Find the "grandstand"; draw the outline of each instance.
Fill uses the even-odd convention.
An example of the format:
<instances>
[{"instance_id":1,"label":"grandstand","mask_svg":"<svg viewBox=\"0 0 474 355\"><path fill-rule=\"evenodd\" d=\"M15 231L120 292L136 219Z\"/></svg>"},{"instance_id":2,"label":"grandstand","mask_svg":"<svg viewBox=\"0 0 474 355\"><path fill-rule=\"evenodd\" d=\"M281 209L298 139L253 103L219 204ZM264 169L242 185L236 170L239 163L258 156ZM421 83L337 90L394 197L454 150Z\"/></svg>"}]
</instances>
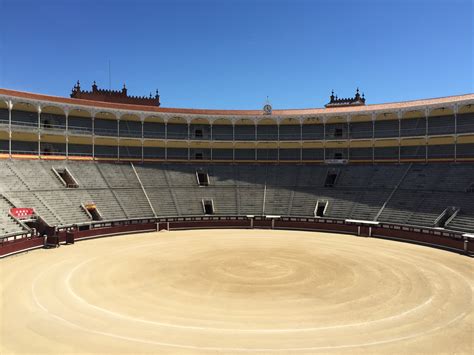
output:
<instances>
[{"instance_id":1,"label":"grandstand","mask_svg":"<svg viewBox=\"0 0 474 355\"><path fill-rule=\"evenodd\" d=\"M246 226L261 224L274 227L285 218L290 222L312 222L312 227L300 225L291 228L328 229L370 235L375 231L381 236L411 233L448 236L457 239L466 252L465 236L474 232L474 94L390 104L345 106L329 105L323 109L242 111L178 109L55 97L0 89L0 235L3 245L40 235L65 237L68 231L77 230L83 232L100 229L102 234L107 234L106 228L125 224L142 225L173 223L178 227L192 227L193 222L218 221L222 226L227 217ZM9 213L14 208L34 208L35 214L25 221Z\"/></svg>"}]
</instances>

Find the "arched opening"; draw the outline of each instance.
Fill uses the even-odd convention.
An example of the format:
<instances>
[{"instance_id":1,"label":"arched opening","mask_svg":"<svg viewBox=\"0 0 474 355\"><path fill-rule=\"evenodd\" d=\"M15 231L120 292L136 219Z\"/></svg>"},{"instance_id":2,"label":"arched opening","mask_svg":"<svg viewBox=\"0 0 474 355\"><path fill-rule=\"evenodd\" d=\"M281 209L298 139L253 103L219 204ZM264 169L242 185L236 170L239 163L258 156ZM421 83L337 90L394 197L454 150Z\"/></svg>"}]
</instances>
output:
<instances>
[{"instance_id":1,"label":"arched opening","mask_svg":"<svg viewBox=\"0 0 474 355\"><path fill-rule=\"evenodd\" d=\"M403 113L400 123L400 134L402 137L421 136L426 134L426 119L425 114L423 110L411 110Z\"/></svg>"},{"instance_id":2,"label":"arched opening","mask_svg":"<svg viewBox=\"0 0 474 355\"><path fill-rule=\"evenodd\" d=\"M332 116L327 119L325 133L325 140L339 140L348 138L348 117L339 115L337 116Z\"/></svg>"},{"instance_id":3,"label":"arched opening","mask_svg":"<svg viewBox=\"0 0 474 355\"><path fill-rule=\"evenodd\" d=\"M474 133L474 104L469 104L460 107L456 116L457 123L456 132L461 134L466 133Z\"/></svg>"},{"instance_id":4,"label":"arched opening","mask_svg":"<svg viewBox=\"0 0 474 355\"><path fill-rule=\"evenodd\" d=\"M256 127L255 122L250 119L242 118L235 121L234 136L235 140L238 141L255 141L256 137Z\"/></svg>"},{"instance_id":5,"label":"arched opening","mask_svg":"<svg viewBox=\"0 0 474 355\"><path fill-rule=\"evenodd\" d=\"M372 119L371 115L367 114L359 114L351 117L349 124L349 135L348 135L350 139L363 139L372 138L373 132L373 128Z\"/></svg>"},{"instance_id":6,"label":"arched opening","mask_svg":"<svg viewBox=\"0 0 474 355\"><path fill-rule=\"evenodd\" d=\"M116 137L118 134L118 119L114 114L109 112L103 111L104 112L99 112L95 115L94 124L94 132L96 136L111 136Z\"/></svg>"},{"instance_id":7,"label":"arched opening","mask_svg":"<svg viewBox=\"0 0 474 355\"><path fill-rule=\"evenodd\" d=\"M303 141L322 140L324 139L324 126L322 117L308 117L303 120L302 135Z\"/></svg>"},{"instance_id":8,"label":"arched opening","mask_svg":"<svg viewBox=\"0 0 474 355\"><path fill-rule=\"evenodd\" d=\"M88 111L80 109L73 109L69 111L68 120L68 130L70 135L79 134L85 134L89 135L92 134L92 114Z\"/></svg>"},{"instance_id":9,"label":"arched opening","mask_svg":"<svg viewBox=\"0 0 474 355\"><path fill-rule=\"evenodd\" d=\"M61 108L57 106L44 106L41 110L40 118L41 128L45 130L59 130L63 131L66 127L66 118L65 111Z\"/></svg>"},{"instance_id":10,"label":"arched opening","mask_svg":"<svg viewBox=\"0 0 474 355\"><path fill-rule=\"evenodd\" d=\"M375 138L398 137L399 123L398 116L396 112L388 112L382 113L377 115L374 125L375 130L374 133Z\"/></svg>"},{"instance_id":11,"label":"arched opening","mask_svg":"<svg viewBox=\"0 0 474 355\"><path fill-rule=\"evenodd\" d=\"M186 119L185 119L181 117L173 117L168 120L167 125L167 138L170 139L177 139L179 140L188 139L188 125Z\"/></svg>"},{"instance_id":12,"label":"arched opening","mask_svg":"<svg viewBox=\"0 0 474 355\"><path fill-rule=\"evenodd\" d=\"M23 102L17 102L13 104L12 112L11 113L12 125L19 127L22 127L22 129L27 129L28 127L32 128L37 129L38 125L38 106L29 103Z\"/></svg>"},{"instance_id":13,"label":"arched opening","mask_svg":"<svg viewBox=\"0 0 474 355\"><path fill-rule=\"evenodd\" d=\"M278 139L278 126L276 120L269 118L262 118L264 119L260 119L257 123L257 140L262 141L277 141Z\"/></svg>"},{"instance_id":14,"label":"arched opening","mask_svg":"<svg viewBox=\"0 0 474 355\"><path fill-rule=\"evenodd\" d=\"M123 114L120 118L119 129L120 137L124 137L141 138L142 134L142 126L141 119L138 115L132 114Z\"/></svg>"},{"instance_id":15,"label":"arched opening","mask_svg":"<svg viewBox=\"0 0 474 355\"><path fill-rule=\"evenodd\" d=\"M204 118L196 118L190 121L190 139L197 140L206 140L210 139L211 135L211 128L209 120Z\"/></svg>"},{"instance_id":16,"label":"arched opening","mask_svg":"<svg viewBox=\"0 0 474 355\"><path fill-rule=\"evenodd\" d=\"M230 119L224 118L219 118L215 120L214 120L212 124L212 132L213 140L215 140L226 141L224 140L231 141L233 138L233 127L232 122Z\"/></svg>"},{"instance_id":17,"label":"arched opening","mask_svg":"<svg viewBox=\"0 0 474 355\"><path fill-rule=\"evenodd\" d=\"M165 123L164 119L159 116L151 115L145 117L144 122L144 138L153 139L165 139L166 130Z\"/></svg>"},{"instance_id":18,"label":"arched opening","mask_svg":"<svg viewBox=\"0 0 474 355\"><path fill-rule=\"evenodd\" d=\"M300 120L295 118L285 118L280 122L279 129L279 139L285 141L294 141L298 140L299 141L301 137L301 127Z\"/></svg>"},{"instance_id":19,"label":"arched opening","mask_svg":"<svg viewBox=\"0 0 474 355\"><path fill-rule=\"evenodd\" d=\"M428 118L428 135L433 135L454 134L455 128L454 111L452 107L441 107L430 111Z\"/></svg>"}]
</instances>

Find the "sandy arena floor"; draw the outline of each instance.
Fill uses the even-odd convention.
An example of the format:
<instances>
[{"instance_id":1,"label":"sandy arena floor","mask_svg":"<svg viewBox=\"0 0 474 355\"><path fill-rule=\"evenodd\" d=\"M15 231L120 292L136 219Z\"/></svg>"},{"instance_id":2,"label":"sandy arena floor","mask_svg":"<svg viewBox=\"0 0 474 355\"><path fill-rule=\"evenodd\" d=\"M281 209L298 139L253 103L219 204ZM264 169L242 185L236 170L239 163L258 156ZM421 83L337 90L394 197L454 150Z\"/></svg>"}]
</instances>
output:
<instances>
[{"instance_id":1,"label":"sandy arena floor","mask_svg":"<svg viewBox=\"0 0 474 355\"><path fill-rule=\"evenodd\" d=\"M461 255L419 246L383 240L321 233L256 230L202 230L196 231L163 232L90 240L52 250L39 250L0 260L1 284L0 353L137 353L141 352L192 353L236 353L251 352L274 353L473 353L474 315L472 296L474 285L474 260Z\"/></svg>"}]
</instances>

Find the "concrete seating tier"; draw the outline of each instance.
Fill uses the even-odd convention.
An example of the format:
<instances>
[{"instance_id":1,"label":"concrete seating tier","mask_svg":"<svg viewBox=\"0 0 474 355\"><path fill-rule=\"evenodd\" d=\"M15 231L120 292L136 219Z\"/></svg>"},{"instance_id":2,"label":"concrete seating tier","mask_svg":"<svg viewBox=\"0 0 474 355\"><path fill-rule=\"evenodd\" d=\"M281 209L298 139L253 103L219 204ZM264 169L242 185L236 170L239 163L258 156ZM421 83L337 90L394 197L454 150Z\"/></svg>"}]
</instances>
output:
<instances>
[{"instance_id":1,"label":"concrete seating tier","mask_svg":"<svg viewBox=\"0 0 474 355\"><path fill-rule=\"evenodd\" d=\"M433 227L436 220L447 207L454 206L459 208L459 213L448 221L446 228L474 233L474 195L469 190L474 181L474 163L449 164L351 165L270 165L246 164L230 165L208 164L129 164L64 161L48 161L10 160L0 162L0 193L9 198L0 203L0 235L16 230L21 231L21 227L7 216L10 206L34 208L41 218L50 225L61 226L91 222L91 217L81 206L87 203L94 203L104 220L111 220L153 217L155 212L157 216L204 216L203 200L212 200L215 215L251 215L314 216L317 200L328 202L325 216L334 218L368 220ZM79 185L77 188L67 188L53 172L52 167L58 169L67 168ZM198 186L196 171L209 174L210 186ZM337 175L332 187L325 185L329 173Z\"/></svg>"}]
</instances>

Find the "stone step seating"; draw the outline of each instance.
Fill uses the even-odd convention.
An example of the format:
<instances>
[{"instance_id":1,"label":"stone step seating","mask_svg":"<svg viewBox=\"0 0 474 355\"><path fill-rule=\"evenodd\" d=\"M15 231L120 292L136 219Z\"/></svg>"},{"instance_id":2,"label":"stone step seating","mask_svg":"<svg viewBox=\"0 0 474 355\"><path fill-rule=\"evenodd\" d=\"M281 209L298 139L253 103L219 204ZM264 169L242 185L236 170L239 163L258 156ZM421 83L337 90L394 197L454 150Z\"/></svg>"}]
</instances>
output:
<instances>
[{"instance_id":1,"label":"stone step seating","mask_svg":"<svg viewBox=\"0 0 474 355\"><path fill-rule=\"evenodd\" d=\"M0 189L7 191L14 191L27 190L28 188L27 186L12 169L8 161L0 160Z\"/></svg>"},{"instance_id":2,"label":"stone step seating","mask_svg":"<svg viewBox=\"0 0 474 355\"><path fill-rule=\"evenodd\" d=\"M365 190L361 192L358 199L355 203L351 212L349 216L350 219L373 221L383 204L390 194L390 190L387 189L383 190Z\"/></svg>"},{"instance_id":3,"label":"stone step seating","mask_svg":"<svg viewBox=\"0 0 474 355\"><path fill-rule=\"evenodd\" d=\"M238 186L262 186L262 190L265 183L265 177L266 179L265 171L265 167L257 165L244 165L236 167L236 173L235 178Z\"/></svg>"},{"instance_id":4,"label":"stone step seating","mask_svg":"<svg viewBox=\"0 0 474 355\"><path fill-rule=\"evenodd\" d=\"M417 207L413 212L411 216L407 219L406 223L417 225L433 227L436 220L446 208L453 205L453 202L460 201L463 197L464 194L452 192L434 192L424 191L422 192L416 192L413 197L420 201L419 202ZM454 197L458 194L458 198Z\"/></svg>"},{"instance_id":5,"label":"stone step seating","mask_svg":"<svg viewBox=\"0 0 474 355\"><path fill-rule=\"evenodd\" d=\"M474 214L466 214L462 212L461 212L445 227L448 229L459 230L464 231L470 233L474 233Z\"/></svg>"},{"instance_id":6,"label":"stone step seating","mask_svg":"<svg viewBox=\"0 0 474 355\"><path fill-rule=\"evenodd\" d=\"M151 188L146 188L147 194L154 209L158 216L178 216L178 212L171 193L171 189L163 187L159 188Z\"/></svg>"},{"instance_id":7,"label":"stone step seating","mask_svg":"<svg viewBox=\"0 0 474 355\"><path fill-rule=\"evenodd\" d=\"M270 215L274 215L287 216L289 212L290 201L292 194L292 190L285 188L271 187L267 187L266 193L265 204L265 214Z\"/></svg>"},{"instance_id":8,"label":"stone step seating","mask_svg":"<svg viewBox=\"0 0 474 355\"><path fill-rule=\"evenodd\" d=\"M237 203L240 207L240 215L262 215L263 203L264 190L263 186L253 187L245 187L243 186L238 188L237 195L238 200Z\"/></svg>"},{"instance_id":9,"label":"stone step seating","mask_svg":"<svg viewBox=\"0 0 474 355\"><path fill-rule=\"evenodd\" d=\"M66 165L69 170L74 177L79 183L79 188L107 188L108 186L106 182L100 173L98 169L98 164L90 162L68 162ZM56 163L55 166L59 164Z\"/></svg>"},{"instance_id":10,"label":"stone step seating","mask_svg":"<svg viewBox=\"0 0 474 355\"><path fill-rule=\"evenodd\" d=\"M40 191L35 193L38 198L45 203L60 220L62 225L68 225L80 223L90 222L91 219L81 206L81 199L84 203L88 200L80 197L81 193L80 191L76 192L75 189L70 191L61 190L51 191ZM41 217L43 215L39 213Z\"/></svg>"},{"instance_id":11,"label":"stone step seating","mask_svg":"<svg viewBox=\"0 0 474 355\"><path fill-rule=\"evenodd\" d=\"M327 166L318 166L304 165L302 166L298 166L297 171L298 169L298 175L296 185L300 187L310 186L319 187L323 187L327 175L328 169L332 169Z\"/></svg>"},{"instance_id":12,"label":"stone step seating","mask_svg":"<svg viewBox=\"0 0 474 355\"><path fill-rule=\"evenodd\" d=\"M385 207L378 219L380 221L390 222L403 224L408 220L421 202L414 195L413 191L402 190L398 190L392 197L388 203Z\"/></svg>"},{"instance_id":13,"label":"stone step seating","mask_svg":"<svg viewBox=\"0 0 474 355\"><path fill-rule=\"evenodd\" d=\"M141 181L144 186L169 186L165 175L165 170L156 165L141 165L135 164L135 168L139 176Z\"/></svg>"},{"instance_id":14,"label":"stone step seating","mask_svg":"<svg viewBox=\"0 0 474 355\"><path fill-rule=\"evenodd\" d=\"M54 189L58 189L64 187L54 174L52 170L45 165L40 161L31 161L27 160L21 161L9 162L10 168L27 187L30 190Z\"/></svg>"},{"instance_id":15,"label":"stone step seating","mask_svg":"<svg viewBox=\"0 0 474 355\"><path fill-rule=\"evenodd\" d=\"M175 195L179 204L179 208L181 215L186 216L190 216L203 215L204 213L202 203L202 196L203 192L200 191L201 189L193 187L175 187L174 190Z\"/></svg>"},{"instance_id":16,"label":"stone step seating","mask_svg":"<svg viewBox=\"0 0 474 355\"><path fill-rule=\"evenodd\" d=\"M208 169L209 174L212 187L213 186L233 186L237 185L236 177L236 173L233 165L224 165L222 166L210 166Z\"/></svg>"},{"instance_id":17,"label":"stone step seating","mask_svg":"<svg viewBox=\"0 0 474 355\"><path fill-rule=\"evenodd\" d=\"M290 215L295 216L305 216L314 217L314 210L318 199L316 195L314 194L312 190L308 189L304 189L298 188L294 193L292 206L290 211Z\"/></svg>"},{"instance_id":18,"label":"stone step seating","mask_svg":"<svg viewBox=\"0 0 474 355\"><path fill-rule=\"evenodd\" d=\"M119 201L119 202L124 209L126 214L128 218L153 217L153 212L141 188L135 188L133 189L126 188L122 189L114 189L115 194Z\"/></svg>"},{"instance_id":19,"label":"stone step seating","mask_svg":"<svg viewBox=\"0 0 474 355\"><path fill-rule=\"evenodd\" d=\"M53 206L50 206L45 203L43 199L34 192L26 191L10 192L9 195L10 199L17 207L26 208L34 208L36 214L40 216L48 225L52 226L59 225L64 225L63 221L57 214Z\"/></svg>"},{"instance_id":20,"label":"stone step seating","mask_svg":"<svg viewBox=\"0 0 474 355\"><path fill-rule=\"evenodd\" d=\"M0 236L13 233L22 232L24 229L21 224L15 221L9 214L10 209L14 207L12 204L1 195L0 196Z\"/></svg>"},{"instance_id":21,"label":"stone step seating","mask_svg":"<svg viewBox=\"0 0 474 355\"><path fill-rule=\"evenodd\" d=\"M186 165L182 165L174 164L165 166L165 171L167 175L167 180L170 186L197 186L196 166Z\"/></svg>"},{"instance_id":22,"label":"stone step seating","mask_svg":"<svg viewBox=\"0 0 474 355\"><path fill-rule=\"evenodd\" d=\"M326 216L335 218L339 218L344 219L350 216L350 212L353 208L360 191L356 190L342 190L326 189L320 192L321 195L317 198L329 201L329 206L327 210Z\"/></svg>"},{"instance_id":23,"label":"stone step seating","mask_svg":"<svg viewBox=\"0 0 474 355\"><path fill-rule=\"evenodd\" d=\"M267 186L284 186L289 187L296 186L297 182L298 174L298 170L293 166L283 165L279 166L275 165L269 165L266 170L266 182Z\"/></svg>"},{"instance_id":24,"label":"stone step seating","mask_svg":"<svg viewBox=\"0 0 474 355\"><path fill-rule=\"evenodd\" d=\"M127 217L125 213L115 197L111 190L101 189L88 190L91 200L91 201L95 203L104 220L117 220L126 219Z\"/></svg>"},{"instance_id":25,"label":"stone step seating","mask_svg":"<svg viewBox=\"0 0 474 355\"><path fill-rule=\"evenodd\" d=\"M209 187L203 187L198 189L196 196L197 199L201 200L212 199L214 204L214 214L219 215L238 215L237 201L234 187L228 186L221 186L215 187L211 186Z\"/></svg>"},{"instance_id":26,"label":"stone step seating","mask_svg":"<svg viewBox=\"0 0 474 355\"><path fill-rule=\"evenodd\" d=\"M119 188L140 187L140 184L130 164L99 164L97 165L101 172L103 177L111 188Z\"/></svg>"}]
</instances>

